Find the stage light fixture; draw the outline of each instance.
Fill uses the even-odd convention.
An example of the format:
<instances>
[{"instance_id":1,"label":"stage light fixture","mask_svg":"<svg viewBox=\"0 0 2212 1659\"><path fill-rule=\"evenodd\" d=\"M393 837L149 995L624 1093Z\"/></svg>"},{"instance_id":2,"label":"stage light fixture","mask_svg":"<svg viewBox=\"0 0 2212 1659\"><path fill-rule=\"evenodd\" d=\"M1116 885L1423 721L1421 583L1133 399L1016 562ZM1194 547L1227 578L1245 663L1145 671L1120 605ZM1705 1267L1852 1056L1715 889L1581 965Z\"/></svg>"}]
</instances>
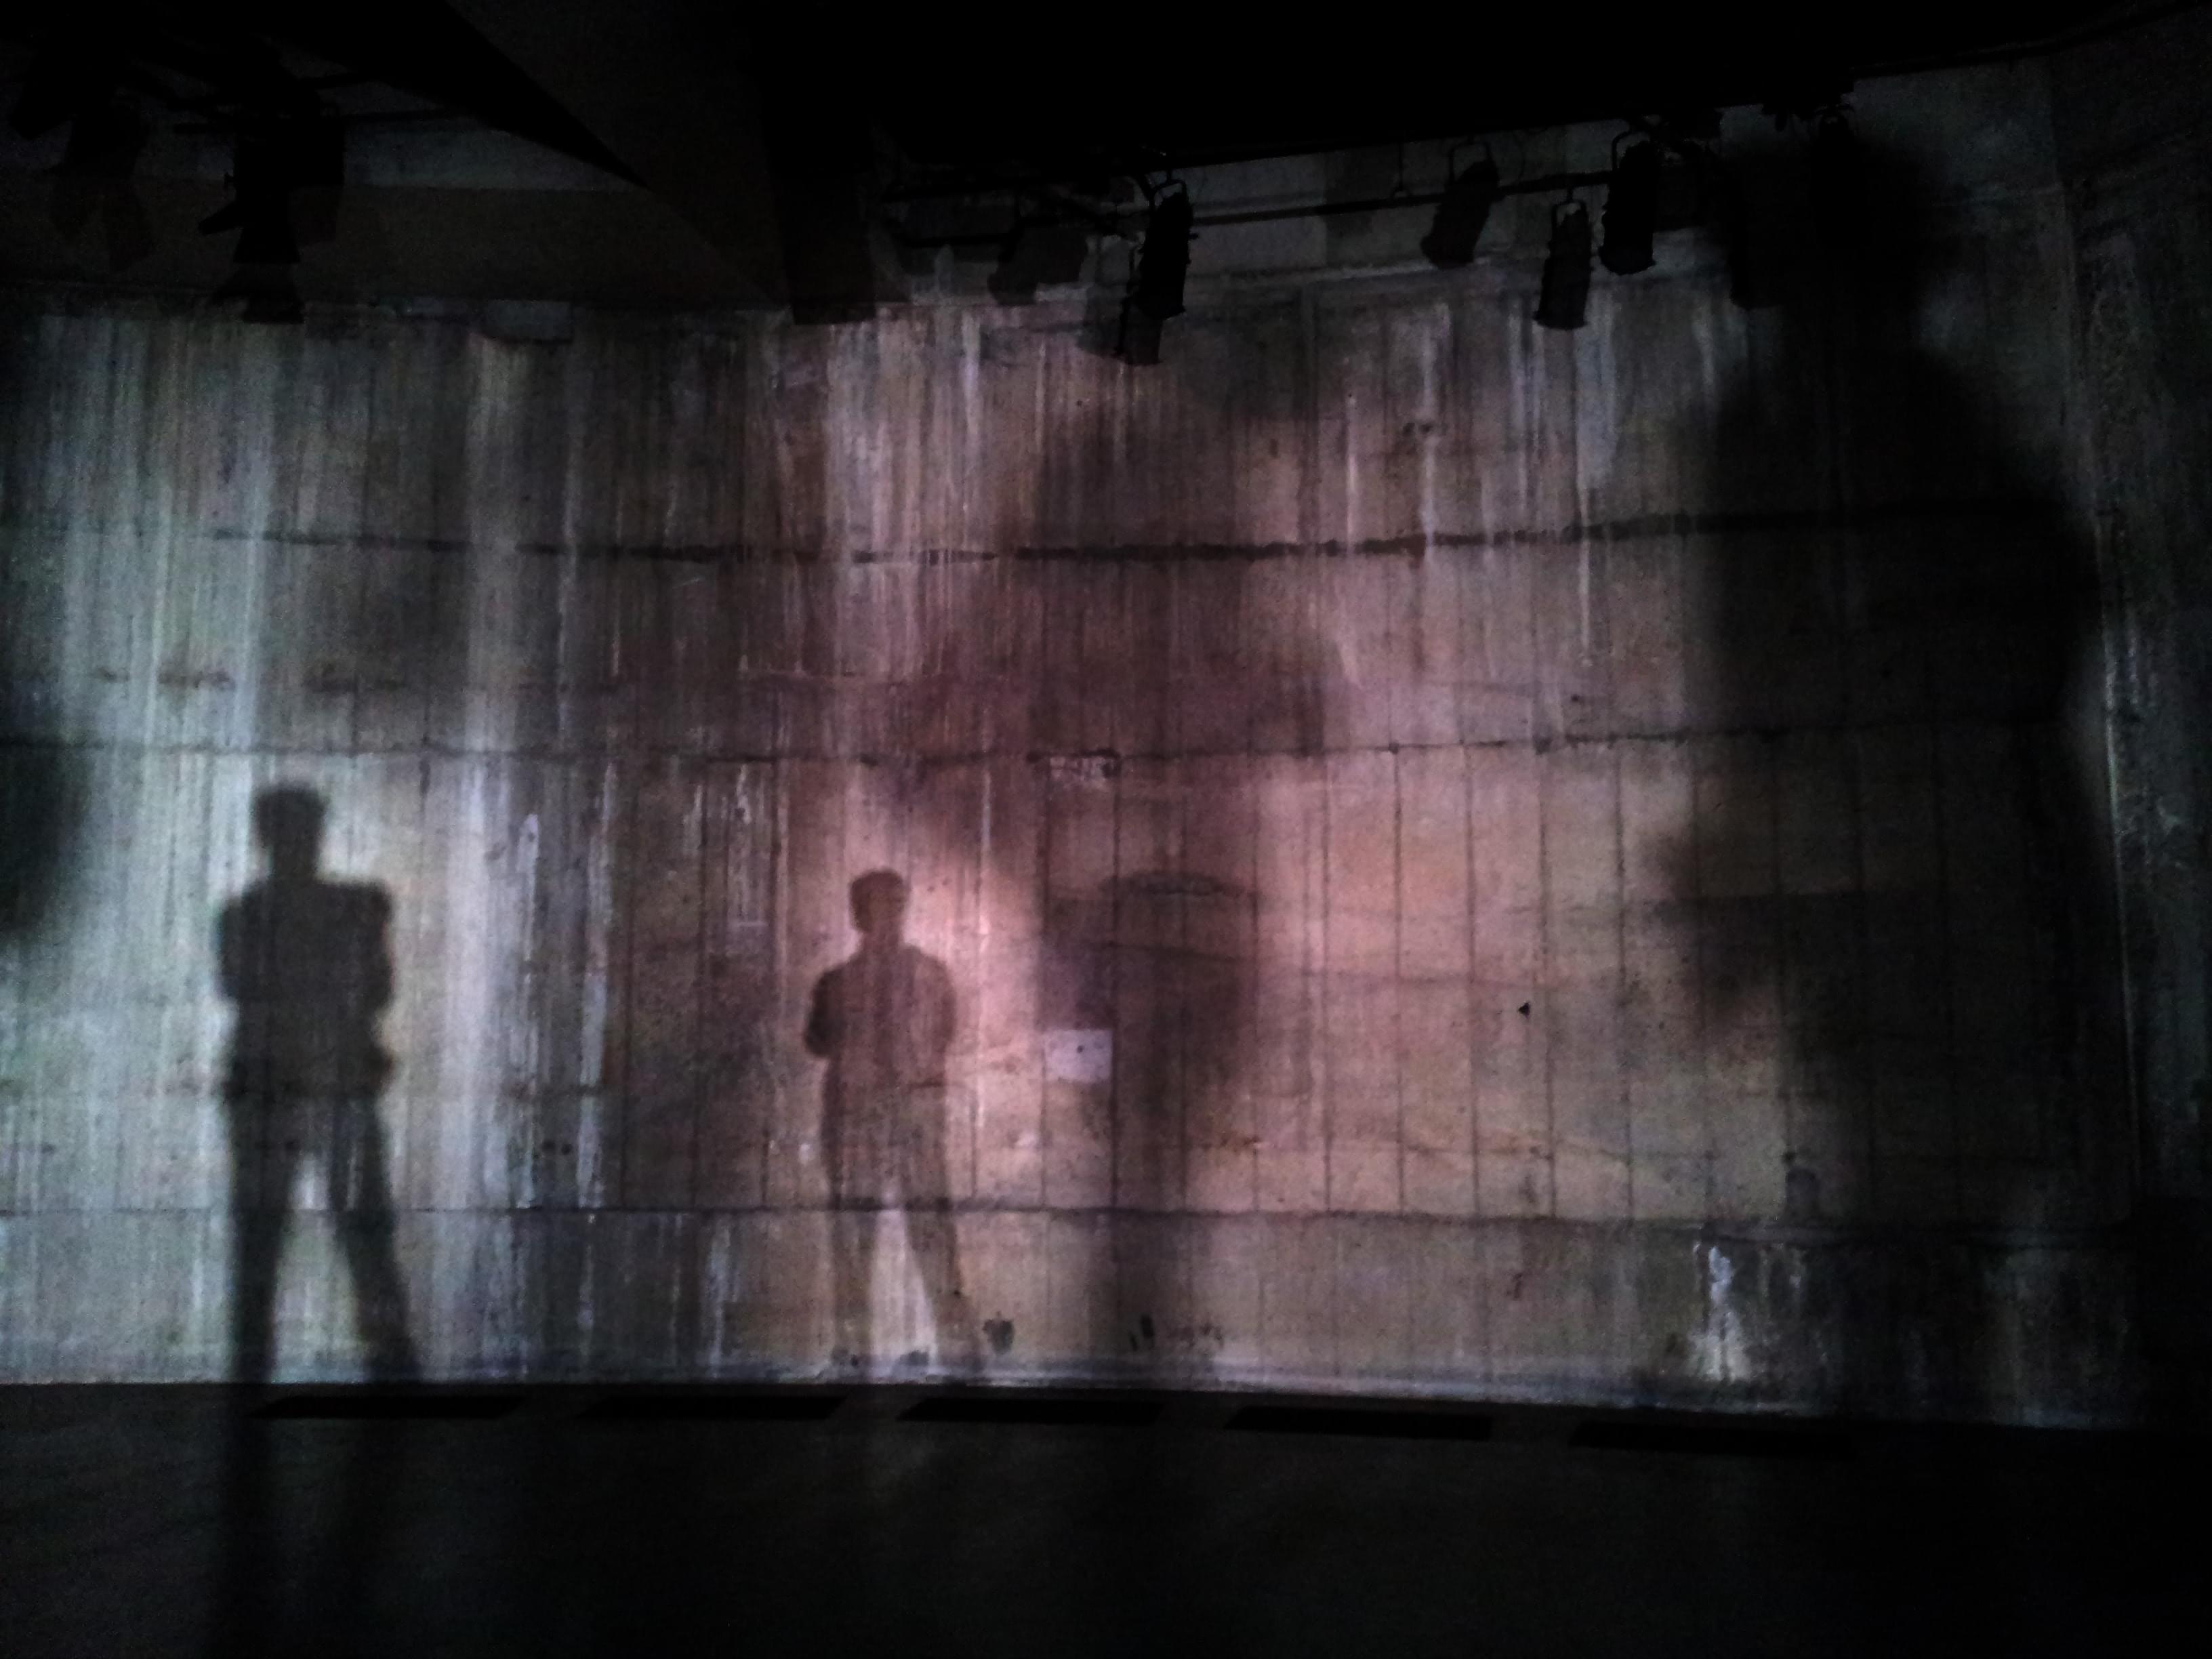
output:
<instances>
[{"instance_id":1,"label":"stage light fixture","mask_svg":"<svg viewBox=\"0 0 2212 1659\"><path fill-rule=\"evenodd\" d=\"M1759 309L1780 304L1787 297L1792 276L1773 219L1764 206L1750 201L1743 178L1724 166L1716 166L1711 171L1717 215L1727 252L1732 303L1742 309Z\"/></svg>"},{"instance_id":2,"label":"stage light fixture","mask_svg":"<svg viewBox=\"0 0 2212 1659\"><path fill-rule=\"evenodd\" d=\"M1493 159L1487 153L1452 178L1435 210L1431 229L1419 243L1424 255L1438 269L1455 269L1471 264L1476 245L1498 195L1498 173Z\"/></svg>"},{"instance_id":3,"label":"stage light fixture","mask_svg":"<svg viewBox=\"0 0 2212 1659\"><path fill-rule=\"evenodd\" d=\"M337 118L319 114L293 118L286 123L285 139L292 191L290 204L297 241L307 246L335 240L337 212L343 188L344 124Z\"/></svg>"},{"instance_id":4,"label":"stage light fixture","mask_svg":"<svg viewBox=\"0 0 2212 1659\"><path fill-rule=\"evenodd\" d=\"M1815 224L1826 250L1835 252L1855 245L1863 234L1867 209L1864 174L1856 139L1841 108L1831 107L1816 118L1809 148L1810 190Z\"/></svg>"},{"instance_id":5,"label":"stage light fixture","mask_svg":"<svg viewBox=\"0 0 2212 1659\"><path fill-rule=\"evenodd\" d=\"M1026 305L1035 301L1037 285L1036 273L1023 258L1024 223L1018 215L999 249L999 258L987 283L992 296L1004 305Z\"/></svg>"},{"instance_id":6,"label":"stage light fixture","mask_svg":"<svg viewBox=\"0 0 2212 1659\"><path fill-rule=\"evenodd\" d=\"M1000 246L999 260L988 282L989 292L1003 304L1024 305L1034 302L1040 285L1064 285L1079 281L1091 249L1088 237L1080 225L1018 220Z\"/></svg>"},{"instance_id":7,"label":"stage light fixture","mask_svg":"<svg viewBox=\"0 0 2212 1659\"><path fill-rule=\"evenodd\" d=\"M1137 309L1156 320L1164 320L1183 313L1183 287L1189 258L1188 245L1192 236L1193 210L1187 191L1178 185L1153 204L1139 255L1138 274L1133 301Z\"/></svg>"},{"instance_id":8,"label":"stage light fixture","mask_svg":"<svg viewBox=\"0 0 2212 1659\"><path fill-rule=\"evenodd\" d=\"M1584 325L1591 275L1592 234L1586 206L1572 198L1554 206L1549 247L1541 277L1541 289L1534 319L1543 327L1571 330Z\"/></svg>"},{"instance_id":9,"label":"stage light fixture","mask_svg":"<svg viewBox=\"0 0 2212 1659\"><path fill-rule=\"evenodd\" d=\"M288 265L298 263L301 258L292 219L290 198L294 178L289 153L272 131L242 132L235 146L232 180L234 193L231 201L201 221L198 228L205 235L235 228L240 234L233 260L240 265Z\"/></svg>"},{"instance_id":10,"label":"stage light fixture","mask_svg":"<svg viewBox=\"0 0 2212 1659\"><path fill-rule=\"evenodd\" d=\"M1133 294L1121 303L1113 350L1114 357L1133 366L1155 366L1160 362L1161 320L1137 308Z\"/></svg>"},{"instance_id":11,"label":"stage light fixture","mask_svg":"<svg viewBox=\"0 0 2212 1659\"><path fill-rule=\"evenodd\" d=\"M297 322L302 316L301 303L289 268L301 263L301 246L332 239L343 174L343 127L338 120L319 111L260 112L238 135L234 156L231 201L199 222L203 234L237 230L233 273L214 296L218 300L244 299L246 321Z\"/></svg>"},{"instance_id":12,"label":"stage light fixture","mask_svg":"<svg viewBox=\"0 0 2212 1659\"><path fill-rule=\"evenodd\" d=\"M1631 275L1648 270L1654 262L1653 240L1657 216L1660 159L1657 146L1647 140L1631 144L1624 154L1617 151L1603 213L1603 239L1599 256L1607 269L1616 275Z\"/></svg>"}]
</instances>

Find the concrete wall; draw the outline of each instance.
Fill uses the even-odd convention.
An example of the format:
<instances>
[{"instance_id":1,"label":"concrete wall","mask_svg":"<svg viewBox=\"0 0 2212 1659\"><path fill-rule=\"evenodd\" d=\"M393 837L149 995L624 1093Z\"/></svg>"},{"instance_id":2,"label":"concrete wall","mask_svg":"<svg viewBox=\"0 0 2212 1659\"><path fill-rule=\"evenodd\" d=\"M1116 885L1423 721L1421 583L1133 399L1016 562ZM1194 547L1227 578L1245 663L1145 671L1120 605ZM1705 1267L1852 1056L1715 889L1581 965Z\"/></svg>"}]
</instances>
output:
<instances>
[{"instance_id":1,"label":"concrete wall","mask_svg":"<svg viewBox=\"0 0 2212 1659\"><path fill-rule=\"evenodd\" d=\"M2075 386L2073 230L2037 103L2008 176L1900 187L1862 259L1795 263L1796 304L1736 310L1717 252L1685 232L1644 277L1599 280L1585 331L1534 327L1534 248L1510 242L1468 272L1201 280L1152 369L1102 357L1083 304L921 304L851 329L586 319L565 343L501 343L449 316L333 312L293 332L137 307L24 298L7 321L4 491L9 880L0 978L0 1373L21 1378L222 1375L241 1173L228 1146L216 918L254 878L252 800L289 783L326 804L325 871L388 897L392 1076L378 1100L412 1346L436 1375L813 1375L830 1370L1134 1377L2069 1419L2121 1416L2133 1401L2130 1153L2102 729L2103 636ZM885 1212L864 1314L835 1285L872 1211L834 1206L823 1149L823 1066L801 1043L817 977L854 951L847 883L881 867L911 884L910 938L947 970L957 1012L940 1114L950 1208ZM309 1123L276 1332L284 1375L349 1375L372 1357ZM1796 160L1757 173L1786 203Z\"/></svg>"},{"instance_id":2,"label":"concrete wall","mask_svg":"<svg viewBox=\"0 0 2212 1659\"><path fill-rule=\"evenodd\" d=\"M2125 966L2140 1110L2137 1209L2145 1352L2161 1413L2200 1421L2212 1398L2212 1143L2204 1121L2212 1087L2212 765L2203 735L2212 708L2212 426L2205 398L2212 362L2203 300L2212 280L2212 132L2196 89L2212 56L2212 20L2191 12L2068 54L2053 64L2054 123L2080 250L2080 314L2092 373L2086 389L2099 459L2097 504L2111 634L2113 771L2125 925Z\"/></svg>"}]
</instances>

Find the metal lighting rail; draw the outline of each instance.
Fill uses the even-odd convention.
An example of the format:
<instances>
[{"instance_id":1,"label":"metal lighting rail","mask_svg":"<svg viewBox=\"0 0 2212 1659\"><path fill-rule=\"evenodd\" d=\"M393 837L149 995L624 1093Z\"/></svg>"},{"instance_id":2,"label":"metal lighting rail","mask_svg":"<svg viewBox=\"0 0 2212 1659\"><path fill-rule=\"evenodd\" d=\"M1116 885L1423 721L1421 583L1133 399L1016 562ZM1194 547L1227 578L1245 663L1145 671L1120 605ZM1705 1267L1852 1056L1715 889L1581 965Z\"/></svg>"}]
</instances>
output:
<instances>
[{"instance_id":1,"label":"metal lighting rail","mask_svg":"<svg viewBox=\"0 0 2212 1659\"><path fill-rule=\"evenodd\" d=\"M1379 198L1277 209L1264 209L1195 216L1194 226L1225 225L1434 205L1444 200L1445 191L1404 192ZM1611 181L1610 170L1549 174L1497 185L1491 193L1494 197L1599 187Z\"/></svg>"},{"instance_id":2,"label":"metal lighting rail","mask_svg":"<svg viewBox=\"0 0 2212 1659\"><path fill-rule=\"evenodd\" d=\"M1443 200L1444 191L1402 192L1379 198L1196 215L1193 220L1194 228L1433 206ZM1610 182L1610 171L1551 173L1498 185L1492 193L1497 197L1600 187ZM916 247L1002 246L1018 226L1011 225L1004 231L914 236L893 226L892 235L904 246ZM1140 234L1142 215L1132 215L1127 223L1103 224L1094 222L1091 228L1133 239Z\"/></svg>"}]
</instances>

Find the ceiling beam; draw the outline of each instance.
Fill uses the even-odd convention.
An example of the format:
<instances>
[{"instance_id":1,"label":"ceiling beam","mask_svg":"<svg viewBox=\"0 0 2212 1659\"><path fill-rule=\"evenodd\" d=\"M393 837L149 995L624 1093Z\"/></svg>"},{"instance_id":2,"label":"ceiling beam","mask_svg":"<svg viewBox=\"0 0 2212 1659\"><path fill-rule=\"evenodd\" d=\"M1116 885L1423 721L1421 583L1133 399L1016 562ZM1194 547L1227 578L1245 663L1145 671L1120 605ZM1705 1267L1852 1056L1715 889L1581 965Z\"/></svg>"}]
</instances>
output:
<instances>
[{"instance_id":1,"label":"ceiling beam","mask_svg":"<svg viewBox=\"0 0 2212 1659\"><path fill-rule=\"evenodd\" d=\"M781 300L789 292L777 198L763 136L761 99L746 39L719 8L680 3L680 0L641 0L613 10L592 0L450 0L452 10L564 108L647 188L674 209L728 263L744 300Z\"/></svg>"}]
</instances>

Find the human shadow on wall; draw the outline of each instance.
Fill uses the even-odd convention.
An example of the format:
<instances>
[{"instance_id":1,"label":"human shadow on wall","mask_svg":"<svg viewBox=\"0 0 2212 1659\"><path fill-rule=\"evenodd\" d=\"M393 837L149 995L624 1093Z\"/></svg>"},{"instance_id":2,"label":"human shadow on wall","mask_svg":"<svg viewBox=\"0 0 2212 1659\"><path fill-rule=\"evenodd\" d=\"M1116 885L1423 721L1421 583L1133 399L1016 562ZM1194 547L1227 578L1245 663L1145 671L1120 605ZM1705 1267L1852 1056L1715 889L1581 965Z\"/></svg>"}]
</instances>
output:
<instances>
[{"instance_id":1,"label":"human shadow on wall","mask_svg":"<svg viewBox=\"0 0 2212 1659\"><path fill-rule=\"evenodd\" d=\"M941 1361L956 1371L974 1371L981 1364L978 1324L963 1280L946 1151L947 1060L957 1015L954 989L946 965L904 939L908 884L894 872L877 869L855 878L849 889L852 921L862 940L853 957L822 975L814 987L803 1042L809 1054L828 1062L823 1084L821 1144L831 1188L833 1364L852 1370L866 1367L874 1355L871 1296L878 1243L886 1210L899 1210L927 1301Z\"/></svg>"},{"instance_id":2,"label":"human shadow on wall","mask_svg":"<svg viewBox=\"0 0 2212 1659\"><path fill-rule=\"evenodd\" d=\"M392 901L381 886L327 880L319 870L325 805L313 791L280 787L261 793L253 805L254 833L267 859L267 874L222 908L216 931L221 989L236 1012L223 1091L233 1175L230 1377L257 1392L274 1376L276 1296L296 1178L304 1164L319 1164L350 1282L356 1326L373 1382L411 1382L420 1374L392 1235L392 1205L378 1100L392 1067L377 1030L393 989L387 935ZM210 1629L210 1654L350 1650L367 1606L396 1472L395 1452L362 1423L346 1425L350 1438L289 1448L326 1460L336 1478L313 1483L315 1502L290 1517L269 1425L248 1417L242 1407L232 1422L223 1481L223 1556ZM305 1559L317 1563L316 1580L295 1597L286 1595L286 1568ZM313 1644L296 1622L313 1620Z\"/></svg>"},{"instance_id":3,"label":"human shadow on wall","mask_svg":"<svg viewBox=\"0 0 2212 1659\"><path fill-rule=\"evenodd\" d=\"M1942 265L1980 245L1942 242L1924 219L1928 185L1900 161L1871 155L1859 210L1771 222L1757 289L1790 302L1759 321L1757 370L1726 392L1711 437L1700 544L1686 571L1705 634L1699 726L1734 743L1712 810L1702 798L1675 880L1695 914L1706 1048L1731 1084L1773 1086L1733 1068L1747 1048L1774 1046L1786 1138L1773 1194L1790 1223L2028 1227L2098 1218L2121 1097L2122 1043L2101 817L2083 777L2080 711L2092 701L2098 597L2092 557L2051 479L2051 455L2030 459L1991 408L1996 397L1920 344L1931 308L1968 302L1978 283L1935 292ZM1812 1327L1843 1310L1814 1309L1782 1366L1808 1395L1891 1409L1990 1409L1996 1308L1955 1306L1955 1288L1987 1280L1956 1238L1902 1254L1881 1292L1887 1311L1838 1348ZM1751 179L1754 200L1818 205L1798 165L1778 157Z\"/></svg>"},{"instance_id":4,"label":"human shadow on wall","mask_svg":"<svg viewBox=\"0 0 2212 1659\"><path fill-rule=\"evenodd\" d=\"M231 1158L233 1200L232 1376L240 1382L264 1383L272 1374L276 1293L298 1170L319 1163L353 1291L357 1329L374 1382L411 1381L418 1370L393 1243L392 1205L379 1099L392 1068L377 1029L393 988L387 937L392 901L380 885L328 881L319 871L325 810L319 796L301 788L279 787L263 793L253 805L255 835L267 858L268 874L223 908L216 932L222 994L236 1010L224 1090Z\"/></svg>"}]
</instances>

